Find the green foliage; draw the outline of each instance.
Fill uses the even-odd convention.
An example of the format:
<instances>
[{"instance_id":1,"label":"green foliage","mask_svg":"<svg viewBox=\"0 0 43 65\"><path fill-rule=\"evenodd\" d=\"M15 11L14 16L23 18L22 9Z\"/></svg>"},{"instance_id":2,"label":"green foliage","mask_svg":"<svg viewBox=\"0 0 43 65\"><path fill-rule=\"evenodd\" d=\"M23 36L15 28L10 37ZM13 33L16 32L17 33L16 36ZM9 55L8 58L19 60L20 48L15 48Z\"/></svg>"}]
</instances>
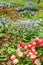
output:
<instances>
[{"instance_id":1,"label":"green foliage","mask_svg":"<svg viewBox=\"0 0 43 65\"><path fill-rule=\"evenodd\" d=\"M6 61L8 59L6 55L4 53L6 50L6 48L2 48L1 50L0 48L0 61Z\"/></svg>"},{"instance_id":2,"label":"green foliage","mask_svg":"<svg viewBox=\"0 0 43 65\"><path fill-rule=\"evenodd\" d=\"M9 54L16 54L16 50L10 47L8 47L7 52Z\"/></svg>"},{"instance_id":3,"label":"green foliage","mask_svg":"<svg viewBox=\"0 0 43 65\"><path fill-rule=\"evenodd\" d=\"M5 24L5 33L9 34L10 36L14 34L14 33L13 29L14 31L13 27L13 23L11 22L9 22Z\"/></svg>"},{"instance_id":4,"label":"green foliage","mask_svg":"<svg viewBox=\"0 0 43 65\"><path fill-rule=\"evenodd\" d=\"M27 11L27 14L24 10L21 14L20 12L20 16L21 16L25 19L30 19L39 20L41 17L43 20L43 10L41 10L36 12L32 11ZM24 12L25 12L25 13L24 14Z\"/></svg>"},{"instance_id":5,"label":"green foliage","mask_svg":"<svg viewBox=\"0 0 43 65\"><path fill-rule=\"evenodd\" d=\"M4 37L4 34L2 33L0 33L0 37Z\"/></svg>"},{"instance_id":6,"label":"green foliage","mask_svg":"<svg viewBox=\"0 0 43 65\"><path fill-rule=\"evenodd\" d=\"M0 37L4 37L4 32L3 34L4 29L4 25L0 23Z\"/></svg>"},{"instance_id":7,"label":"green foliage","mask_svg":"<svg viewBox=\"0 0 43 65\"><path fill-rule=\"evenodd\" d=\"M3 32L4 28L4 25L0 23L0 32Z\"/></svg>"},{"instance_id":8,"label":"green foliage","mask_svg":"<svg viewBox=\"0 0 43 65\"><path fill-rule=\"evenodd\" d=\"M43 20L40 24L39 31L39 37L42 38L43 38Z\"/></svg>"},{"instance_id":9,"label":"green foliage","mask_svg":"<svg viewBox=\"0 0 43 65\"><path fill-rule=\"evenodd\" d=\"M18 58L19 62L17 65L32 65L30 64L35 65L31 63L33 62L28 58L30 57L25 57L24 59Z\"/></svg>"},{"instance_id":10,"label":"green foliage","mask_svg":"<svg viewBox=\"0 0 43 65\"><path fill-rule=\"evenodd\" d=\"M37 12L35 16L34 14L34 18L36 19L38 19L42 18L43 20L43 10L41 10Z\"/></svg>"},{"instance_id":11,"label":"green foliage","mask_svg":"<svg viewBox=\"0 0 43 65\"><path fill-rule=\"evenodd\" d=\"M7 59L8 58L4 55L1 55L0 57L0 61L6 61Z\"/></svg>"},{"instance_id":12,"label":"green foliage","mask_svg":"<svg viewBox=\"0 0 43 65\"><path fill-rule=\"evenodd\" d=\"M38 5L38 7L43 8L43 2L40 2Z\"/></svg>"}]
</instances>

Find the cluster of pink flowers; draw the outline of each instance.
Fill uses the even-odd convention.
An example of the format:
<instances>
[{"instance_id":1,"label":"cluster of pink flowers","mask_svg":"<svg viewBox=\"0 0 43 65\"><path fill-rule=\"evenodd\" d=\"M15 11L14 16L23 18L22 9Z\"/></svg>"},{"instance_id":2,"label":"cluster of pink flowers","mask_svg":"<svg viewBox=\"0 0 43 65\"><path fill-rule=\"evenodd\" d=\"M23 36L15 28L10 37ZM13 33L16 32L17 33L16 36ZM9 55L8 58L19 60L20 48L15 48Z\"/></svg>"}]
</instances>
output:
<instances>
[{"instance_id":1,"label":"cluster of pink flowers","mask_svg":"<svg viewBox=\"0 0 43 65\"><path fill-rule=\"evenodd\" d=\"M24 58L25 56L25 55L31 59L29 60L32 60L35 65L41 65L41 63L39 59L37 59L38 52L36 51L36 47L37 45L41 47L43 47L43 39L36 38L32 41L31 41L29 45L25 45L22 41L22 43L20 43L20 47L18 48L17 48L16 52L17 50L17 54L20 58ZM10 58L14 65L18 63L18 58L17 60L15 55L12 55L14 56L10 56L12 57ZM23 51L22 53L21 49L25 49L24 53ZM43 56L42 59L43 61Z\"/></svg>"},{"instance_id":2,"label":"cluster of pink flowers","mask_svg":"<svg viewBox=\"0 0 43 65\"><path fill-rule=\"evenodd\" d=\"M12 64L16 65L18 62L18 60L15 55L12 55L10 58L10 59L12 62Z\"/></svg>"},{"instance_id":3,"label":"cluster of pink flowers","mask_svg":"<svg viewBox=\"0 0 43 65\"><path fill-rule=\"evenodd\" d=\"M26 49L24 50L28 50L23 53L26 54L30 59L31 60L35 61L34 62L34 64L39 65L41 65L39 58L38 60L37 57L38 53L37 53L36 49L35 49L37 45L41 47L43 47L43 40L38 38L34 39L34 40L30 42L30 44L26 46L23 42L22 44L21 42L20 47Z\"/></svg>"}]
</instances>

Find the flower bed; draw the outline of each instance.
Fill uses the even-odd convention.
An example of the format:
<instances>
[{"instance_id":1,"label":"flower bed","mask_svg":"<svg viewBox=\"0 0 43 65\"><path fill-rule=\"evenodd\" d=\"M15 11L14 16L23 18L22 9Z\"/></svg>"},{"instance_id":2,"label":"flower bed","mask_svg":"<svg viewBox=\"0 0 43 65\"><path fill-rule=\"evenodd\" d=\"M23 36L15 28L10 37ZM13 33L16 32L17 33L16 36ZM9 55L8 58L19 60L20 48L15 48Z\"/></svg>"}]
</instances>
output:
<instances>
[{"instance_id":1,"label":"flower bed","mask_svg":"<svg viewBox=\"0 0 43 65\"><path fill-rule=\"evenodd\" d=\"M19 65L38 65L38 64L43 65L43 34L42 36L43 31L43 27L42 23L43 23L41 19L41 21L37 20L39 21L36 21L32 20L34 21L29 20L25 21L27 20L23 21L25 20L22 21L22 19L20 23L20 20L18 23L18 21L14 23L15 22L9 22L11 21L7 19L7 20L6 22L4 18L4 25L3 22L3 18L0 23L0 61L2 61L1 64L2 62L3 64L3 60L5 64L8 64L10 62L11 65L13 64L16 65L16 64ZM38 37L40 38L35 38ZM37 61L37 64L36 63Z\"/></svg>"},{"instance_id":2,"label":"flower bed","mask_svg":"<svg viewBox=\"0 0 43 65\"><path fill-rule=\"evenodd\" d=\"M23 65L25 65L25 62L28 65L28 64L31 64L34 65L35 64L35 65L42 65L43 63L42 61L43 61L43 52L39 54L39 52L38 52L40 48L43 50L43 39L40 39L40 38L36 38L35 39L31 41L29 45L25 45L25 43L21 42L18 48L16 49L16 52L17 52L17 56L16 55L11 55L10 60L11 60L12 64L16 65L16 64L19 65L21 59L22 61L21 63L23 63ZM24 60L24 63L23 63L23 60ZM27 57L27 59L25 59ZM37 50L38 49L38 51ZM18 58L19 57L19 59ZM30 62L30 61L32 61ZM42 62L42 64L41 63ZM38 48L39 48L39 49ZM29 59L30 59L30 60ZM29 60L29 61L28 60Z\"/></svg>"}]
</instances>

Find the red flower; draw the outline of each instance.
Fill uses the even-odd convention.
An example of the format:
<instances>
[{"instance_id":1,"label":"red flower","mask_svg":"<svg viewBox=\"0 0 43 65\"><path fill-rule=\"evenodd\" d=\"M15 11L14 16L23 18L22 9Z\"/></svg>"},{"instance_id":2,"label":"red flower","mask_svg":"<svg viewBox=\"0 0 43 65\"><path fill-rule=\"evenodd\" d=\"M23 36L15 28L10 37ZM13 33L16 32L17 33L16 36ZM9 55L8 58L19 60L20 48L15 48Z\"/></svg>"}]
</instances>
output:
<instances>
[{"instance_id":1,"label":"red flower","mask_svg":"<svg viewBox=\"0 0 43 65\"><path fill-rule=\"evenodd\" d=\"M38 42L38 46L43 47L43 39L40 39Z\"/></svg>"},{"instance_id":2,"label":"red flower","mask_svg":"<svg viewBox=\"0 0 43 65\"><path fill-rule=\"evenodd\" d=\"M23 48L25 47L25 44L24 43L20 43L20 47Z\"/></svg>"}]
</instances>

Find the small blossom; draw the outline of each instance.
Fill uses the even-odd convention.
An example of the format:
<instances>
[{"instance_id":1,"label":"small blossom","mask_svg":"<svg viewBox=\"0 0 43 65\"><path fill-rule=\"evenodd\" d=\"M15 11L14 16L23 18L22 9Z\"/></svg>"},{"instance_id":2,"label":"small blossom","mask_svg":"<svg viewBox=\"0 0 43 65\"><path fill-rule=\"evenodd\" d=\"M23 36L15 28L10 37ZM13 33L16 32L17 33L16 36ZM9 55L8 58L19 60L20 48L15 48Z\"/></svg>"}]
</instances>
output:
<instances>
[{"instance_id":1,"label":"small blossom","mask_svg":"<svg viewBox=\"0 0 43 65\"><path fill-rule=\"evenodd\" d=\"M15 65L18 63L18 59L15 59L11 62Z\"/></svg>"},{"instance_id":2,"label":"small blossom","mask_svg":"<svg viewBox=\"0 0 43 65\"><path fill-rule=\"evenodd\" d=\"M31 60L35 60L36 59L36 55L31 55L30 58Z\"/></svg>"},{"instance_id":3,"label":"small blossom","mask_svg":"<svg viewBox=\"0 0 43 65\"><path fill-rule=\"evenodd\" d=\"M36 46L36 42L34 41L30 43L34 46Z\"/></svg>"},{"instance_id":4,"label":"small blossom","mask_svg":"<svg viewBox=\"0 0 43 65\"><path fill-rule=\"evenodd\" d=\"M32 53L36 52L37 51L33 48L31 49Z\"/></svg>"},{"instance_id":5,"label":"small blossom","mask_svg":"<svg viewBox=\"0 0 43 65\"><path fill-rule=\"evenodd\" d=\"M30 56L33 55L33 54L30 50L29 53Z\"/></svg>"},{"instance_id":6,"label":"small blossom","mask_svg":"<svg viewBox=\"0 0 43 65\"><path fill-rule=\"evenodd\" d=\"M25 47L25 44L24 43L20 43L20 47L23 48Z\"/></svg>"},{"instance_id":7,"label":"small blossom","mask_svg":"<svg viewBox=\"0 0 43 65\"><path fill-rule=\"evenodd\" d=\"M34 63L34 64L39 65L41 65L40 61L37 59L36 59Z\"/></svg>"},{"instance_id":8,"label":"small blossom","mask_svg":"<svg viewBox=\"0 0 43 65\"><path fill-rule=\"evenodd\" d=\"M17 57L14 55L12 55L10 58L11 62L12 61Z\"/></svg>"},{"instance_id":9,"label":"small blossom","mask_svg":"<svg viewBox=\"0 0 43 65\"><path fill-rule=\"evenodd\" d=\"M43 39L40 39L38 42L38 46L43 47Z\"/></svg>"},{"instance_id":10,"label":"small blossom","mask_svg":"<svg viewBox=\"0 0 43 65\"><path fill-rule=\"evenodd\" d=\"M18 56L21 57L23 56L23 52L18 52Z\"/></svg>"},{"instance_id":11,"label":"small blossom","mask_svg":"<svg viewBox=\"0 0 43 65\"><path fill-rule=\"evenodd\" d=\"M28 58L30 56L28 52L27 55Z\"/></svg>"},{"instance_id":12,"label":"small blossom","mask_svg":"<svg viewBox=\"0 0 43 65\"><path fill-rule=\"evenodd\" d=\"M23 48L26 50L28 50L28 47L26 46Z\"/></svg>"},{"instance_id":13,"label":"small blossom","mask_svg":"<svg viewBox=\"0 0 43 65\"><path fill-rule=\"evenodd\" d=\"M33 46L30 44L27 46L28 48L29 49Z\"/></svg>"}]
</instances>

